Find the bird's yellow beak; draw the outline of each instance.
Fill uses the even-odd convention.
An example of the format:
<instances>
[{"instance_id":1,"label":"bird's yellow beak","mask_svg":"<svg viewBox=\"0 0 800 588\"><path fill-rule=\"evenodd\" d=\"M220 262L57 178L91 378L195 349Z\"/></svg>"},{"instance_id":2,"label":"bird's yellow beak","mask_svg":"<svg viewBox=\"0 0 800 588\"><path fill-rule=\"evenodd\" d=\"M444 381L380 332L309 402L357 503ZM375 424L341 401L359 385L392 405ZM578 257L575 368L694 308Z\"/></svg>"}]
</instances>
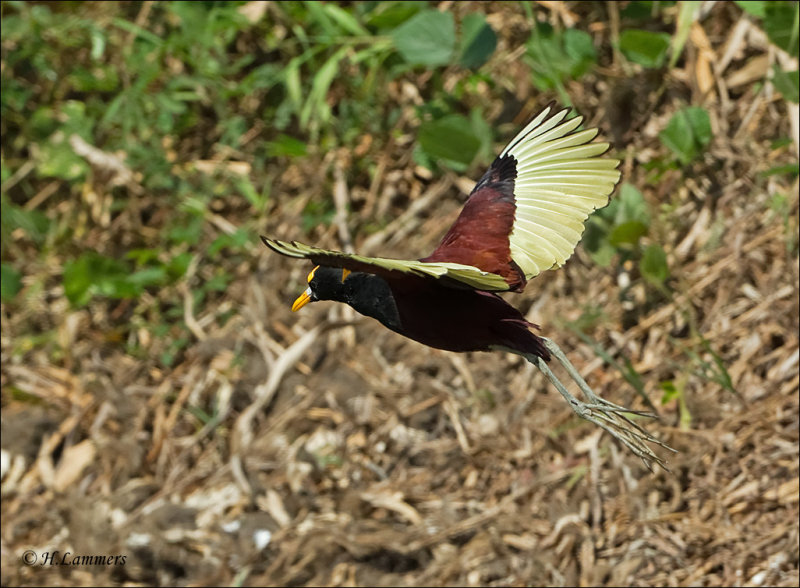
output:
<instances>
[{"instance_id":1,"label":"bird's yellow beak","mask_svg":"<svg viewBox=\"0 0 800 588\"><path fill-rule=\"evenodd\" d=\"M292 311L295 312L302 308L304 306L308 304L312 299L311 297L312 293L310 288L307 288L294 302L292 306Z\"/></svg>"}]
</instances>

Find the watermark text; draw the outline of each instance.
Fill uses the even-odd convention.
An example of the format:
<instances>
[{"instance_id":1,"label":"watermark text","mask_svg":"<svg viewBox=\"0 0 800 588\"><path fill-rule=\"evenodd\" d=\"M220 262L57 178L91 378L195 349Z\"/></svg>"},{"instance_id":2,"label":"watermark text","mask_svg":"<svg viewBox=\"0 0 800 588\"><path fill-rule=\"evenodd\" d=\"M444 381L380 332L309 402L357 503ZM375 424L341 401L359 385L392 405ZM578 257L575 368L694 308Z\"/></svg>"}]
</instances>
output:
<instances>
[{"instance_id":1,"label":"watermark text","mask_svg":"<svg viewBox=\"0 0 800 588\"><path fill-rule=\"evenodd\" d=\"M124 566L126 563L127 555L117 554L77 554L70 551L61 552L57 550L53 551L46 551L38 553L33 550L26 550L21 557L23 563L28 566L40 565L41 566L73 566L77 567L88 566L104 567L119 566Z\"/></svg>"}]
</instances>

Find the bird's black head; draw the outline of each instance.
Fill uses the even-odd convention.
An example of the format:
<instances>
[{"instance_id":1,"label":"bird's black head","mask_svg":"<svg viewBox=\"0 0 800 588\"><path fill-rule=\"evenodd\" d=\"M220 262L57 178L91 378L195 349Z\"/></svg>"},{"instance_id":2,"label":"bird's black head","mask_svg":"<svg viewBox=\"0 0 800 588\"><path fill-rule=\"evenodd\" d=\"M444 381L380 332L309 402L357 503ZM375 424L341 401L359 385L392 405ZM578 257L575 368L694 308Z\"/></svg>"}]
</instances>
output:
<instances>
[{"instance_id":1,"label":"bird's black head","mask_svg":"<svg viewBox=\"0 0 800 588\"><path fill-rule=\"evenodd\" d=\"M308 287L294 302L292 310L297 311L308 303L323 300L330 300L346 303L363 315L375 318L389 328L402 333L400 318L391 288L382 277L362 272L352 272L346 269L321 266L317 266L307 275Z\"/></svg>"},{"instance_id":2,"label":"bird's black head","mask_svg":"<svg viewBox=\"0 0 800 588\"><path fill-rule=\"evenodd\" d=\"M292 307L292 311L297 311L308 303L323 300L332 300L342 302L347 302L347 297L346 292L350 289L345 287L345 282L351 273L348 269L320 266L316 266L308 275L307 279L308 283L308 287L295 301Z\"/></svg>"}]
</instances>

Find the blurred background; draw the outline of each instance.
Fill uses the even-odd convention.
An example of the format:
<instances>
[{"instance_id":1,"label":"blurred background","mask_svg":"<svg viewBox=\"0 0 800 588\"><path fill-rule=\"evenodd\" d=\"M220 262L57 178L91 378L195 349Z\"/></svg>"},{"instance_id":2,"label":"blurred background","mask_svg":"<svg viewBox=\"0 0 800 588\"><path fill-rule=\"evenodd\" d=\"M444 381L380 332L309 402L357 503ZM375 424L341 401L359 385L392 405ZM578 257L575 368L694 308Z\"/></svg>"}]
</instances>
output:
<instances>
[{"instance_id":1,"label":"blurred background","mask_svg":"<svg viewBox=\"0 0 800 588\"><path fill-rule=\"evenodd\" d=\"M2 585L573 585L798 586L798 4L794 2L386 2L2 2ZM304 288L310 264L274 255L259 242L259 234L372 255L415 259L431 252L494 155L551 99L575 108L612 143L624 176L608 207L591 216L581 246L562 270L542 273L521 295L504 295L564 349L595 391L609 400L661 415L642 425L680 451L666 457L672 473L647 471L639 460L596 428L578 419L541 375L520 357L496 353L460 355L428 349L332 303L315 303L293 316L289 305ZM74 556L124 555L124 563L90 565ZM55 550L67 565L50 565Z\"/></svg>"}]
</instances>

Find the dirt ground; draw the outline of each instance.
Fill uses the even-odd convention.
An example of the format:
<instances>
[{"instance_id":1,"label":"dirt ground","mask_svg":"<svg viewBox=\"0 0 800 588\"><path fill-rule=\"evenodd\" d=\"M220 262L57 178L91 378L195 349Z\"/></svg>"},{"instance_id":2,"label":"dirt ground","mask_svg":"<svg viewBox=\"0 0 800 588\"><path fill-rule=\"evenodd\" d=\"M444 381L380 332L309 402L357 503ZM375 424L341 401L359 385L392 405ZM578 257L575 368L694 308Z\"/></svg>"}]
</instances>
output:
<instances>
[{"instance_id":1,"label":"dirt ground","mask_svg":"<svg viewBox=\"0 0 800 588\"><path fill-rule=\"evenodd\" d=\"M232 269L237 276L214 308L185 311L193 342L173 366L126 354L107 332L121 303L103 301L73 312L56 289L39 308L13 314L3 305L2 350L2 585L471 585L798 586L799 541L798 190L797 176L763 173L797 158L797 106L742 80L753 57L770 53L756 29L735 41L732 22L705 20L688 45L685 66L672 69L662 94L642 107L629 97L656 92L647 75L610 75L567 85L576 108L610 137L623 157L623 179L641 190L658 219L652 229L668 255L671 298L653 292L625 266L599 267L581 247L563 269L536 277L523 295L505 295L561 346L597 393L639 410L648 408L625 378L567 326L595 307L603 316L584 331L618 362L630 361L661 418L643 425L678 451L674 456L656 447L671 470L650 473L637 458L590 424L579 421L541 374L518 357L497 353L455 354L428 349L332 303L317 303L292 315L290 303L303 288L309 265L271 254L253 234L251 259ZM302 233L304 205L342 189L345 198L364 201L344 227L349 231L383 209L394 219L376 233L351 235L356 251L397 257L424 256L436 245L476 178L447 172L430 177L410 159L413 136L409 131L376 156L382 171L374 181L347 177L349 152L286 163L273 180L274 203L263 234L340 248L338 223ZM647 164L666 155L657 135L681 103L704 105L710 115L715 138L702 156L685 169L667 169L654 181ZM53 321L70 354L57 361L42 353L11 360L14 336L34 311ZM124 556L112 565L70 565L76 555ZM542 105L531 87L525 91L520 121ZM664 381L676 382L684 395L661 404ZM697 72L711 61L716 69L709 88ZM730 382L713 375L717 356ZM212 269L199 267L193 280L209 279ZM234 224L242 211L219 211ZM793 137L789 145L775 146L777 137ZM509 54L502 35L498 55ZM783 194L783 209L772 205Z\"/></svg>"}]
</instances>

